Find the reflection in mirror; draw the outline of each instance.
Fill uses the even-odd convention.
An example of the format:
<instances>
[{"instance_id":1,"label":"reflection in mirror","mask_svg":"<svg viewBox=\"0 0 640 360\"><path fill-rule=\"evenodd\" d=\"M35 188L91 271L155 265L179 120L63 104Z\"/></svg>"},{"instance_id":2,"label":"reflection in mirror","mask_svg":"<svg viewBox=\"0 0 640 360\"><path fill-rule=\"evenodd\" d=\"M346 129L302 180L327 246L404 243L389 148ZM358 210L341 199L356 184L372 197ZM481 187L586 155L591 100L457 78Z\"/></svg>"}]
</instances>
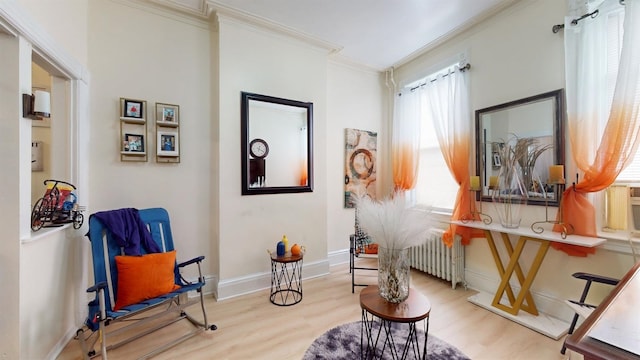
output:
<instances>
[{"instance_id":1,"label":"reflection in mirror","mask_svg":"<svg viewBox=\"0 0 640 360\"><path fill-rule=\"evenodd\" d=\"M502 166L500 154L505 144L513 144L519 140L528 143L528 152L529 158L535 158L534 163L523 171L523 175L528 197L527 203L531 204L557 206L558 202L557 189L549 183L549 168L553 165L564 164L564 136L563 131L564 117L564 91L558 90L494 106L476 111L476 167L481 183L481 190L477 194L477 200L491 201L492 191L491 183L495 182Z\"/></svg>"},{"instance_id":2,"label":"reflection in mirror","mask_svg":"<svg viewBox=\"0 0 640 360\"><path fill-rule=\"evenodd\" d=\"M309 102L303 102L250 93L242 92L241 118L242 122L242 195L305 192L311 192L313 188L312 137L312 122L313 104Z\"/></svg>"}]
</instances>

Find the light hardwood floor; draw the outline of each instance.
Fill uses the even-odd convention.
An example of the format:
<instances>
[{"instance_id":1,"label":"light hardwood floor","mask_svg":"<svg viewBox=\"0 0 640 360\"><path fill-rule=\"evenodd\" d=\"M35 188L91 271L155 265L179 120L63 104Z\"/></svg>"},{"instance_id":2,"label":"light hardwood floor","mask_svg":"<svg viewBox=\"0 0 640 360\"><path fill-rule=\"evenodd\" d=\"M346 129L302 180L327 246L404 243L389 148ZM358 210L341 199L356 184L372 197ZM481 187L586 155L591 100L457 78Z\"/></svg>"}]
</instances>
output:
<instances>
[{"instance_id":1,"label":"light hardwood floor","mask_svg":"<svg viewBox=\"0 0 640 360\"><path fill-rule=\"evenodd\" d=\"M289 307L280 307L269 303L269 289L231 299L217 302L210 295L206 301L207 313L210 321L218 326L218 330L205 333L188 340L159 355L156 359L301 359L305 351L315 338L334 326L348 322L360 320L359 287L352 295L348 264L331 267L331 275L319 278L303 280L303 298L300 303ZM429 333L457 347L473 359L564 359L581 360L582 356L568 351L566 356L559 354L563 339L556 341L469 303L466 299L476 292L459 287L455 290L451 290L451 284L412 269L411 286L428 297L431 302ZM160 343L184 329L186 325L175 324L154 334L110 352L109 359L132 359L151 350ZM57 359L64 360L82 358L78 341L72 340ZM377 279L374 271L358 271L359 282L375 284ZM196 304L190 313L196 314L198 309Z\"/></svg>"}]
</instances>

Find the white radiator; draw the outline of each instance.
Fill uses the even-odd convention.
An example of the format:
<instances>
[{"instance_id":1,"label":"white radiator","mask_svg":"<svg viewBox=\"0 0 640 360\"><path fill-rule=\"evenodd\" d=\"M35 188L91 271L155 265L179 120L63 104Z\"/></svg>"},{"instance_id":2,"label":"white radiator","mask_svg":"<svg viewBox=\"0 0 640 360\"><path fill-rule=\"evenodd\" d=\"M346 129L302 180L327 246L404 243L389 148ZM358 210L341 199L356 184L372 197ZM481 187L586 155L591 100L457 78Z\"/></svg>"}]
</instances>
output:
<instances>
[{"instance_id":1,"label":"white radiator","mask_svg":"<svg viewBox=\"0 0 640 360\"><path fill-rule=\"evenodd\" d=\"M454 245L450 248L443 243L442 238L444 230L438 229L432 229L429 234L424 244L417 246L411 248L411 267L437 277L451 282L454 290L459 282L466 286L464 279L464 249L459 236L455 236Z\"/></svg>"}]
</instances>

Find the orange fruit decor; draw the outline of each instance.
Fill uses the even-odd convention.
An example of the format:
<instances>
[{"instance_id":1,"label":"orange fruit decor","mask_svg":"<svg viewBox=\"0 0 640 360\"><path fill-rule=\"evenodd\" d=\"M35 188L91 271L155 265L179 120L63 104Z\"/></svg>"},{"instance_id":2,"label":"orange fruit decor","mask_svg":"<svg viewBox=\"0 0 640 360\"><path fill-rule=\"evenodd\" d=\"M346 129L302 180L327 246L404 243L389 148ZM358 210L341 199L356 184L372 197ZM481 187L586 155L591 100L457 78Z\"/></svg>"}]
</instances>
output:
<instances>
[{"instance_id":1,"label":"orange fruit decor","mask_svg":"<svg viewBox=\"0 0 640 360\"><path fill-rule=\"evenodd\" d=\"M291 254L297 256L302 254L302 247L297 244L294 244L291 248Z\"/></svg>"}]
</instances>

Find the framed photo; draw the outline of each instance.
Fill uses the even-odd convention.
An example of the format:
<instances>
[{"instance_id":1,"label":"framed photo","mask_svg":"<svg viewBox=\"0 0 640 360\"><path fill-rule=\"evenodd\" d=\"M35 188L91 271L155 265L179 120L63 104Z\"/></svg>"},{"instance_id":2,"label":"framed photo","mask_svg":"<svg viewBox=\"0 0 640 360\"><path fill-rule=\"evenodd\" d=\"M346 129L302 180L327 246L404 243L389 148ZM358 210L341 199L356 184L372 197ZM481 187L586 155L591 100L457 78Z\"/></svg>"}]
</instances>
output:
<instances>
[{"instance_id":1,"label":"framed photo","mask_svg":"<svg viewBox=\"0 0 640 360\"><path fill-rule=\"evenodd\" d=\"M156 121L166 126L178 126L179 122L179 106L177 105L168 104L160 103L156 103Z\"/></svg>"},{"instance_id":2,"label":"framed photo","mask_svg":"<svg viewBox=\"0 0 640 360\"><path fill-rule=\"evenodd\" d=\"M145 151L144 135L140 134L124 134L124 137L122 147L122 152L140 153L144 153Z\"/></svg>"},{"instance_id":3,"label":"framed photo","mask_svg":"<svg viewBox=\"0 0 640 360\"><path fill-rule=\"evenodd\" d=\"M158 131L157 136L157 155L162 156L179 156L179 137L177 132L170 132Z\"/></svg>"},{"instance_id":4,"label":"framed photo","mask_svg":"<svg viewBox=\"0 0 640 360\"><path fill-rule=\"evenodd\" d=\"M123 116L125 117L136 118L143 118L143 103L140 101L124 99L124 112Z\"/></svg>"}]
</instances>

